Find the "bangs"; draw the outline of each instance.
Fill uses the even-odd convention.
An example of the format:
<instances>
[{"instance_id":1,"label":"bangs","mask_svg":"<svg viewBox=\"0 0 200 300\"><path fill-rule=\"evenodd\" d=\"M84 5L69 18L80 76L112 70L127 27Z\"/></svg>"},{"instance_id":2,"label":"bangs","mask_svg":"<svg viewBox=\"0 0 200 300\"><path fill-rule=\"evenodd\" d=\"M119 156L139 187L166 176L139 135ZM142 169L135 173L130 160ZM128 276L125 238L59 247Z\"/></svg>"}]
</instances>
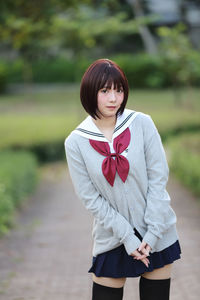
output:
<instances>
[{"instance_id":1,"label":"bangs","mask_svg":"<svg viewBox=\"0 0 200 300\"><path fill-rule=\"evenodd\" d=\"M122 76L120 73L120 71L115 68L111 67L107 67L102 77L102 74L99 74L99 83L98 90L99 90L106 87L107 88L111 89L113 83L114 86L114 89L118 89L123 88L124 90L125 86L124 81Z\"/></svg>"}]
</instances>

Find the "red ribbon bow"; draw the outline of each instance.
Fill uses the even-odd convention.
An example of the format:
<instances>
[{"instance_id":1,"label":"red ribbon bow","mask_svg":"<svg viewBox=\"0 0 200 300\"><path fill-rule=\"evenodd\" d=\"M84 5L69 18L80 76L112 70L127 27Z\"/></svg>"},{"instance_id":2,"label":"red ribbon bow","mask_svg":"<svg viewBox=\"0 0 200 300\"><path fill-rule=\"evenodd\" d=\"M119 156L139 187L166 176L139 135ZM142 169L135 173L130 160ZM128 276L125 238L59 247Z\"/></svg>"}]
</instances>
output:
<instances>
[{"instance_id":1,"label":"red ribbon bow","mask_svg":"<svg viewBox=\"0 0 200 300\"><path fill-rule=\"evenodd\" d=\"M109 144L106 142L97 141L93 140L90 139L89 141L92 147L98 152L106 157L103 161L102 166L102 170L103 174L108 182L112 187L114 184L115 176L117 171L119 175L123 182L125 182L128 175L129 169L129 163L127 159L122 155L121 154L128 146L130 142L130 131L128 127L127 129L114 139L113 147L115 151L115 153L111 153L110 150ZM115 159L112 158L115 157Z\"/></svg>"}]
</instances>

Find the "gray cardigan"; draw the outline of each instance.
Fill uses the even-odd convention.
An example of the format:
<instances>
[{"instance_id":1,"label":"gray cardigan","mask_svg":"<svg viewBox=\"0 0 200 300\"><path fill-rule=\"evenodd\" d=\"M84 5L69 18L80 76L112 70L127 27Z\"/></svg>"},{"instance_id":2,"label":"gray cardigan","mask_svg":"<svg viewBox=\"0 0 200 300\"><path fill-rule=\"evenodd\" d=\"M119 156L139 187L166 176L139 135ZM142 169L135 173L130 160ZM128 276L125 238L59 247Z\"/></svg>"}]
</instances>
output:
<instances>
[{"instance_id":1,"label":"gray cardigan","mask_svg":"<svg viewBox=\"0 0 200 300\"><path fill-rule=\"evenodd\" d=\"M169 170L165 153L159 133L150 115L141 112L125 109L124 113L118 117L113 136L112 142L109 142L93 122L91 116L88 116L66 139L64 144L70 175L77 195L81 200L86 209L90 211L94 217L93 229L92 234L94 242L93 249L93 257L124 244L126 250L129 255L138 248L141 243L134 233L133 228L135 227L143 237L143 240L151 246L153 252L162 250L174 243L178 238L176 226L176 215L170 205L170 197L166 189L166 185L168 180ZM108 142L112 153L113 151L113 142L114 138L124 131L128 127L131 134L130 144L122 154L128 159L130 167L127 179L124 183L116 172L114 186L110 185L102 173L102 163L105 157L96 151L90 144L89 139L100 141Z\"/></svg>"}]
</instances>

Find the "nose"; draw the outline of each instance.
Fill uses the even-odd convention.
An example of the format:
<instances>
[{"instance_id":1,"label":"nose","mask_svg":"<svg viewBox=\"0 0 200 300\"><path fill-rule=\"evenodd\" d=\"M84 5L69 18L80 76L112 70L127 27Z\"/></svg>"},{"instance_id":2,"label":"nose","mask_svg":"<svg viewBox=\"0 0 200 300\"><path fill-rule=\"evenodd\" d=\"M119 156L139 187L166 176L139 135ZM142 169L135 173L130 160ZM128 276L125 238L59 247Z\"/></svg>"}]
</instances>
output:
<instances>
[{"instance_id":1,"label":"nose","mask_svg":"<svg viewBox=\"0 0 200 300\"><path fill-rule=\"evenodd\" d=\"M111 90L109 100L113 102L116 101L116 95L114 90Z\"/></svg>"}]
</instances>

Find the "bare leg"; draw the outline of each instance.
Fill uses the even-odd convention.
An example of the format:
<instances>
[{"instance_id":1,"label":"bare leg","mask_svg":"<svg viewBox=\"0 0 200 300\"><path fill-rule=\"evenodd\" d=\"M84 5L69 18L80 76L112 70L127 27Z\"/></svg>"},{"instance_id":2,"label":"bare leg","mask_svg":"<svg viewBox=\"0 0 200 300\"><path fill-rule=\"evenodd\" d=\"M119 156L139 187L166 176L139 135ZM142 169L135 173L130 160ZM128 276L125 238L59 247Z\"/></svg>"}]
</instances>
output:
<instances>
[{"instance_id":1,"label":"bare leg","mask_svg":"<svg viewBox=\"0 0 200 300\"><path fill-rule=\"evenodd\" d=\"M120 288L124 286L126 279L127 278L118 278L102 277L97 277L94 273L92 277L92 278L94 282L98 283L99 284L104 286L116 288Z\"/></svg>"},{"instance_id":2,"label":"bare leg","mask_svg":"<svg viewBox=\"0 0 200 300\"><path fill-rule=\"evenodd\" d=\"M167 279L171 277L172 264L168 264L161 268L156 269L151 272L146 272L142 274L142 277L149 279Z\"/></svg>"},{"instance_id":3,"label":"bare leg","mask_svg":"<svg viewBox=\"0 0 200 300\"><path fill-rule=\"evenodd\" d=\"M102 277L98 277L93 274L93 281L92 296L92 300L122 300L123 298L123 293L124 285L126 278L116 278Z\"/></svg>"}]
</instances>

